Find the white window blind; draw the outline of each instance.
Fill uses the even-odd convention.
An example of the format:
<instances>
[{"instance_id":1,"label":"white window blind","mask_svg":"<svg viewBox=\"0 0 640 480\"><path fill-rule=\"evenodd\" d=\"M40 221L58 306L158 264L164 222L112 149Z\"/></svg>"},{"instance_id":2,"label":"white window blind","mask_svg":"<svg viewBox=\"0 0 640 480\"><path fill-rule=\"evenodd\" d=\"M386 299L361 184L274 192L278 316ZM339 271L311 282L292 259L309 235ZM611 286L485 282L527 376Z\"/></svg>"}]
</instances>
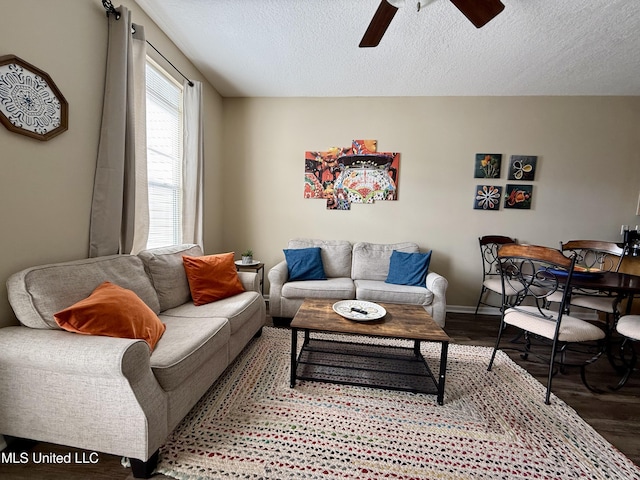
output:
<instances>
[{"instance_id":1,"label":"white window blind","mask_svg":"<svg viewBox=\"0 0 640 480\"><path fill-rule=\"evenodd\" d=\"M148 190L149 198L149 234L147 248L181 244L182 220L182 166L183 144L183 110L182 87L155 65L148 61L146 69L147 109L146 115L147 135Z\"/></svg>"}]
</instances>

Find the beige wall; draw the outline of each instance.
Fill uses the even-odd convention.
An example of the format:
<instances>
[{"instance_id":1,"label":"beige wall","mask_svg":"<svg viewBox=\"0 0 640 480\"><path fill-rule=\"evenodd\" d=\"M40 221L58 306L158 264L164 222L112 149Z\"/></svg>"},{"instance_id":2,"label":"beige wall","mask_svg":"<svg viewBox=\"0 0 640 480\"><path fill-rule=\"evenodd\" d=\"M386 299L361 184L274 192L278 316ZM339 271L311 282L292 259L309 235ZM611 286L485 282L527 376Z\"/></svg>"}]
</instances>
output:
<instances>
[{"instance_id":1,"label":"beige wall","mask_svg":"<svg viewBox=\"0 0 640 480\"><path fill-rule=\"evenodd\" d=\"M44 142L13 133L0 126L0 217L2 232L0 236L0 320L0 326L16 322L8 303L4 283L9 275L23 268L39 264L83 258L88 254L89 220L104 84L107 32L107 18L99 0L0 0L0 55L13 54L45 71L50 75L69 103L69 130L51 140ZM204 86L206 143L205 182L210 188L205 197L205 250L214 251L221 248L222 236L218 227L221 222L219 158L222 105L220 95L206 82ZM146 37L184 73L194 79L204 81L199 73L132 0L113 3L126 5L133 13L133 21L145 26ZM173 70L150 48L149 55L172 74Z\"/></svg>"},{"instance_id":2,"label":"beige wall","mask_svg":"<svg viewBox=\"0 0 640 480\"><path fill-rule=\"evenodd\" d=\"M596 97L439 97L431 98L233 99L224 99L225 249L239 251L251 246L257 259L265 261L268 269L283 258L282 249L290 237L305 237L378 242L417 241L423 249L434 249L432 268L449 279L448 303L453 306L476 306L481 274L477 237L486 234L501 234L517 237L520 241L556 247L561 239L586 238L619 241L620 224L640 224L636 209L640 187L640 98ZM351 139L377 139L379 151L400 151L399 201L353 206L351 211L327 211L322 200L303 200L304 151L350 145ZM474 178L474 153L503 153L503 173L497 185L507 184L506 162L511 154L538 155L538 165L532 210L477 211L472 208L475 186L484 182Z\"/></svg>"},{"instance_id":3,"label":"beige wall","mask_svg":"<svg viewBox=\"0 0 640 480\"><path fill-rule=\"evenodd\" d=\"M205 251L210 252L251 248L269 268L280 260L287 239L298 236L389 242L411 239L434 251L433 268L450 279L450 305L475 305L480 273L476 237L492 232L513 235L524 241L555 246L559 240L582 237L618 240L619 225L640 223L635 213L640 185L640 98L529 97L262 99L223 99L205 82ZM87 257L92 187L100 121L106 47L106 18L99 0L0 0L0 54L12 53L48 72L70 103L69 131L45 143L0 128L0 222L0 283L12 273L32 265ZM355 138L377 138L380 150L402 152L398 201L356 206L349 212L326 211L323 202L302 199L303 151L348 145ZM473 190L479 181L473 178L473 154L486 151L503 153L505 161L511 153L540 156L532 211L481 212L472 210ZM125 0L136 22L145 26L147 38L189 76L204 81L199 73L132 0ZM6 289L0 288L0 325L15 322L6 298ZM173 72L152 50L149 55ZM507 184L504 172L499 184Z\"/></svg>"}]
</instances>

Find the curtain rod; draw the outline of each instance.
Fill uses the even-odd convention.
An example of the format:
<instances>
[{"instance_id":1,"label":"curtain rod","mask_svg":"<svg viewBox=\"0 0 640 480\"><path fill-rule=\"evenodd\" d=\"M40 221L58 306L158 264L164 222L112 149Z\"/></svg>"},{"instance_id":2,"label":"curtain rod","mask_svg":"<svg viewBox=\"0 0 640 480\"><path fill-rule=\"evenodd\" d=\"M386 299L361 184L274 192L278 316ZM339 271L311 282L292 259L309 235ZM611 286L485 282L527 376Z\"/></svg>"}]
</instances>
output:
<instances>
[{"instance_id":1,"label":"curtain rod","mask_svg":"<svg viewBox=\"0 0 640 480\"><path fill-rule=\"evenodd\" d=\"M145 40L147 44L153 48L167 63L187 81L189 86L193 87L194 83L187 77L169 60L152 44L147 40ZM116 20L119 20L121 15L115 8L110 0L101 0L102 4L106 11L107 16L113 14Z\"/></svg>"}]
</instances>

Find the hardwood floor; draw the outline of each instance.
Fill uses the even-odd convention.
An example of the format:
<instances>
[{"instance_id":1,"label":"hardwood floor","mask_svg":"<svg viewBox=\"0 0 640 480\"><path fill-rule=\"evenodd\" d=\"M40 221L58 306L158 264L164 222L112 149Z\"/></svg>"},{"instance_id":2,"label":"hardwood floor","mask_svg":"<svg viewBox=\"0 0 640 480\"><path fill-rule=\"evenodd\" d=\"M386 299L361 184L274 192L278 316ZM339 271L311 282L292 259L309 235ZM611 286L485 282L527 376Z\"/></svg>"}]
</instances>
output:
<instances>
[{"instance_id":1,"label":"hardwood floor","mask_svg":"<svg viewBox=\"0 0 640 480\"><path fill-rule=\"evenodd\" d=\"M553 379L552 392L570 406L601 435L636 464L640 466L640 389L640 371L636 372L622 389L616 392L608 391L602 394L591 393L581 382L579 367L568 368L565 373L558 373ZM478 316L458 314L447 314L446 330L455 343L477 345L494 346L499 324L499 316ZM619 378L605 357L603 357L587 368L587 377L590 384L606 390L609 385L617 385ZM510 357L544 385L547 381L548 366L534 361L523 360L517 351L505 349ZM503 338L508 340L512 338L506 330Z\"/></svg>"},{"instance_id":2,"label":"hardwood floor","mask_svg":"<svg viewBox=\"0 0 640 480\"><path fill-rule=\"evenodd\" d=\"M640 371L621 391L602 394L595 394L583 387L577 367L555 376L553 383L553 392L570 406L599 433L638 465L640 465L640 380ZM2 452L3 460L0 464L0 478L7 480L30 480L34 479L73 480L132 479L130 469L122 468L119 457L100 453L91 457L92 452L44 443L23 442L8 447L16 452L16 458L19 462L21 452L25 452L29 462L24 464L6 462L8 451ZM488 346L494 345L500 318L494 316L475 316L468 314L448 314L445 330L455 343ZM589 379L593 384L606 386L617 383L613 370L604 358L589 367ZM517 352L507 351L512 358L541 382L546 384L547 365L522 360ZM72 464L52 464L42 463L36 464L30 460L41 454L71 455ZM83 460L90 462L97 459L97 463L78 463ZM167 478L156 474L155 479Z\"/></svg>"}]
</instances>

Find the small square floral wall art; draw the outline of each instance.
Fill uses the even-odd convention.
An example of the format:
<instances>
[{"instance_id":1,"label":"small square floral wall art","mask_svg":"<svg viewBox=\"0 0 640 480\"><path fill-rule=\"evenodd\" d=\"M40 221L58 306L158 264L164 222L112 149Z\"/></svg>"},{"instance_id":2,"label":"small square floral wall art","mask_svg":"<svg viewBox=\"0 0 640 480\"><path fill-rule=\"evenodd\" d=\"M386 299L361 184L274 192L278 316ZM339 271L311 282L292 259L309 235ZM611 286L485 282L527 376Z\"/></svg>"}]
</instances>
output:
<instances>
[{"instance_id":1,"label":"small square floral wall art","mask_svg":"<svg viewBox=\"0 0 640 480\"><path fill-rule=\"evenodd\" d=\"M523 209L531 209L533 185L524 185L506 184L505 201L504 208Z\"/></svg>"},{"instance_id":2,"label":"small square floral wall art","mask_svg":"<svg viewBox=\"0 0 640 480\"><path fill-rule=\"evenodd\" d=\"M535 177L537 158L537 156L530 156L512 155L510 158L508 180L512 180L533 181Z\"/></svg>"},{"instance_id":3,"label":"small square floral wall art","mask_svg":"<svg viewBox=\"0 0 640 480\"><path fill-rule=\"evenodd\" d=\"M475 156L475 178L500 178L502 155L500 154L488 154L480 153Z\"/></svg>"},{"instance_id":4,"label":"small square floral wall art","mask_svg":"<svg viewBox=\"0 0 640 480\"><path fill-rule=\"evenodd\" d=\"M474 209L495 211L499 210L501 195L502 197L502 186L482 185L477 185L474 200Z\"/></svg>"}]
</instances>

